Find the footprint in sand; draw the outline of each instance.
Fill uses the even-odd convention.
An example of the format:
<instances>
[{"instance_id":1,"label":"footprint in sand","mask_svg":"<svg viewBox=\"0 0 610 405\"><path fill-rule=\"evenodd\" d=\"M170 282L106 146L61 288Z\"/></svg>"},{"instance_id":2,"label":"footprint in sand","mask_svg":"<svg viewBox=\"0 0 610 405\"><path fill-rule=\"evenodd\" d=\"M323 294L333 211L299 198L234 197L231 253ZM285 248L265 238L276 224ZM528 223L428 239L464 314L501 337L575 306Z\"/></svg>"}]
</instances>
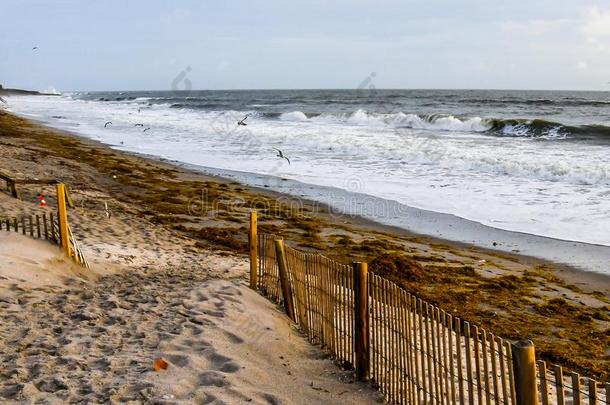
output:
<instances>
[{"instance_id":1,"label":"footprint in sand","mask_svg":"<svg viewBox=\"0 0 610 405\"><path fill-rule=\"evenodd\" d=\"M166 358L172 364L179 367L185 367L189 365L190 364L190 360L187 356L181 355L171 354L169 354L162 357Z\"/></svg>"},{"instance_id":2,"label":"footprint in sand","mask_svg":"<svg viewBox=\"0 0 610 405\"><path fill-rule=\"evenodd\" d=\"M214 352L211 352L207 357L211 364L210 365L212 369L226 373L233 373L237 372L241 367L230 358Z\"/></svg>"},{"instance_id":3,"label":"footprint in sand","mask_svg":"<svg viewBox=\"0 0 610 405\"><path fill-rule=\"evenodd\" d=\"M219 373L215 371L207 371L200 374L198 379L199 385L204 386L226 387L228 384L225 377Z\"/></svg>"}]
</instances>

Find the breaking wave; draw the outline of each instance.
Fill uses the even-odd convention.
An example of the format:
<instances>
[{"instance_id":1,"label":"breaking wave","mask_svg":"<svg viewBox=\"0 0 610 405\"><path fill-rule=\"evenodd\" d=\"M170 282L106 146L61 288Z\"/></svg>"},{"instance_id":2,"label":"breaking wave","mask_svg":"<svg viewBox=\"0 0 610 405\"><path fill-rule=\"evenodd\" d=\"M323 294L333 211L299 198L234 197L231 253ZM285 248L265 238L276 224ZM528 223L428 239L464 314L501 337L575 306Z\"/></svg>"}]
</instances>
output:
<instances>
[{"instance_id":1,"label":"breaking wave","mask_svg":"<svg viewBox=\"0 0 610 405\"><path fill-rule=\"evenodd\" d=\"M353 125L376 126L441 131L464 132L484 133L497 136L528 137L546 139L601 139L610 140L610 127L601 125L591 125L573 126L551 121L536 119L508 119L473 117L461 117L445 114L435 114L425 115L398 113L387 114L375 113L369 113L363 110L358 110L354 113L332 114L320 114L297 111L279 114L270 114L265 116L272 118L278 117L284 121L313 121L331 123L341 123Z\"/></svg>"}]
</instances>

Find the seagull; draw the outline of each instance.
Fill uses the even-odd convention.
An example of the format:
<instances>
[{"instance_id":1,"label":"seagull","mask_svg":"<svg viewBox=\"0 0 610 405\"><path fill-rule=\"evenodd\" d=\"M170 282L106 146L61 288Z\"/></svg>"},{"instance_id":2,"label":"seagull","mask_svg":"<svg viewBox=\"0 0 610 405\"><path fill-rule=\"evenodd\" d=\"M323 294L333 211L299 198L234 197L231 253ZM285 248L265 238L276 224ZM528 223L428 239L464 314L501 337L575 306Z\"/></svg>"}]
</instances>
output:
<instances>
[{"instance_id":1,"label":"seagull","mask_svg":"<svg viewBox=\"0 0 610 405\"><path fill-rule=\"evenodd\" d=\"M38 46L34 46L33 48L32 46L32 50L37 50L38 48Z\"/></svg>"},{"instance_id":2,"label":"seagull","mask_svg":"<svg viewBox=\"0 0 610 405\"><path fill-rule=\"evenodd\" d=\"M109 121L105 123L104 125L105 129L108 125L112 125L112 123L113 122Z\"/></svg>"},{"instance_id":3,"label":"seagull","mask_svg":"<svg viewBox=\"0 0 610 405\"><path fill-rule=\"evenodd\" d=\"M143 132L147 132L146 131L151 129L152 128L148 127L144 129Z\"/></svg>"},{"instance_id":4,"label":"seagull","mask_svg":"<svg viewBox=\"0 0 610 405\"><path fill-rule=\"evenodd\" d=\"M139 126L142 127L143 127L143 124L141 123L137 123L133 126L137 127Z\"/></svg>"},{"instance_id":5,"label":"seagull","mask_svg":"<svg viewBox=\"0 0 610 405\"><path fill-rule=\"evenodd\" d=\"M244 122L248 117L248 115L246 115L243 119L237 122L237 125L240 126L246 126L248 125Z\"/></svg>"},{"instance_id":6,"label":"seagull","mask_svg":"<svg viewBox=\"0 0 610 405\"><path fill-rule=\"evenodd\" d=\"M288 157L286 157L280 149L274 148L274 149L278 151L277 157L281 158L286 159L290 166L290 161Z\"/></svg>"}]
</instances>

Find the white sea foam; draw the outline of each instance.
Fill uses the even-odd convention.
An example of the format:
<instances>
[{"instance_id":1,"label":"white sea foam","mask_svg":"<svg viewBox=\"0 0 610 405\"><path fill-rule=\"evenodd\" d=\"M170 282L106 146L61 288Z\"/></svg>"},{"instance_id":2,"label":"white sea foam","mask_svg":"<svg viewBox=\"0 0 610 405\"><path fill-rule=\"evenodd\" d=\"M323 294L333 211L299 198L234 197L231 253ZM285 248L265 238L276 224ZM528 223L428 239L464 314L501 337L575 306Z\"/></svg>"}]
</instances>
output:
<instances>
[{"instance_id":1,"label":"white sea foam","mask_svg":"<svg viewBox=\"0 0 610 405\"><path fill-rule=\"evenodd\" d=\"M81 101L63 97L11 97L10 106L13 111L47 121L54 126L73 130L77 124L79 133L133 151L151 154L199 165L286 177L313 184L350 189L352 184L358 183L358 191L426 209L449 213L496 227L558 238L610 245L610 200L607 196L610 189L610 157L606 146L585 143L539 142L530 138L516 136L519 128L508 128L516 137L505 138L483 135L492 125L481 117L464 119L450 115L424 116L400 113L389 114L369 113L363 110L342 114L323 114L309 118L301 111L287 112L274 119L252 111L207 111L171 108L167 105L153 104L144 108L127 100L116 102ZM281 148L291 160L291 165L276 157L275 147ZM238 127L235 122L250 113L247 127ZM145 133L133 125L140 122L152 128ZM110 118L114 125L105 129L102 124Z\"/></svg>"},{"instance_id":2,"label":"white sea foam","mask_svg":"<svg viewBox=\"0 0 610 405\"><path fill-rule=\"evenodd\" d=\"M61 95L61 92L56 89L55 87L51 86L50 86L46 88L42 91L42 93L49 94L57 95Z\"/></svg>"},{"instance_id":3,"label":"white sea foam","mask_svg":"<svg viewBox=\"0 0 610 405\"><path fill-rule=\"evenodd\" d=\"M283 113L280 115L280 119L286 121L306 121L308 118L303 112L299 111L294 111L292 112Z\"/></svg>"}]
</instances>

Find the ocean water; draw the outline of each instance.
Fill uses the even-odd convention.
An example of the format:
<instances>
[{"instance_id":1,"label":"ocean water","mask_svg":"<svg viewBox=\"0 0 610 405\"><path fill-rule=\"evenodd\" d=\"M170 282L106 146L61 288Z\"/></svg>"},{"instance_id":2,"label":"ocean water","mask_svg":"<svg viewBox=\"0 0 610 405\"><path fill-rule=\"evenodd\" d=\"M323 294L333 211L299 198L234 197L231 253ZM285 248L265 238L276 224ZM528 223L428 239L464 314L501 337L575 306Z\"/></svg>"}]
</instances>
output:
<instances>
[{"instance_id":1,"label":"ocean water","mask_svg":"<svg viewBox=\"0 0 610 405\"><path fill-rule=\"evenodd\" d=\"M418 208L451 214L497 228L555 238L610 246L610 92L574 92L435 90L380 90L372 89L356 90L87 92L50 96L10 97L8 108L19 114L42 120L55 127L70 130L126 150L154 155L195 165L267 175L379 197ZM281 149L290 162L277 156L275 148ZM235 124L247 115L247 127Z\"/></svg>"}]
</instances>

